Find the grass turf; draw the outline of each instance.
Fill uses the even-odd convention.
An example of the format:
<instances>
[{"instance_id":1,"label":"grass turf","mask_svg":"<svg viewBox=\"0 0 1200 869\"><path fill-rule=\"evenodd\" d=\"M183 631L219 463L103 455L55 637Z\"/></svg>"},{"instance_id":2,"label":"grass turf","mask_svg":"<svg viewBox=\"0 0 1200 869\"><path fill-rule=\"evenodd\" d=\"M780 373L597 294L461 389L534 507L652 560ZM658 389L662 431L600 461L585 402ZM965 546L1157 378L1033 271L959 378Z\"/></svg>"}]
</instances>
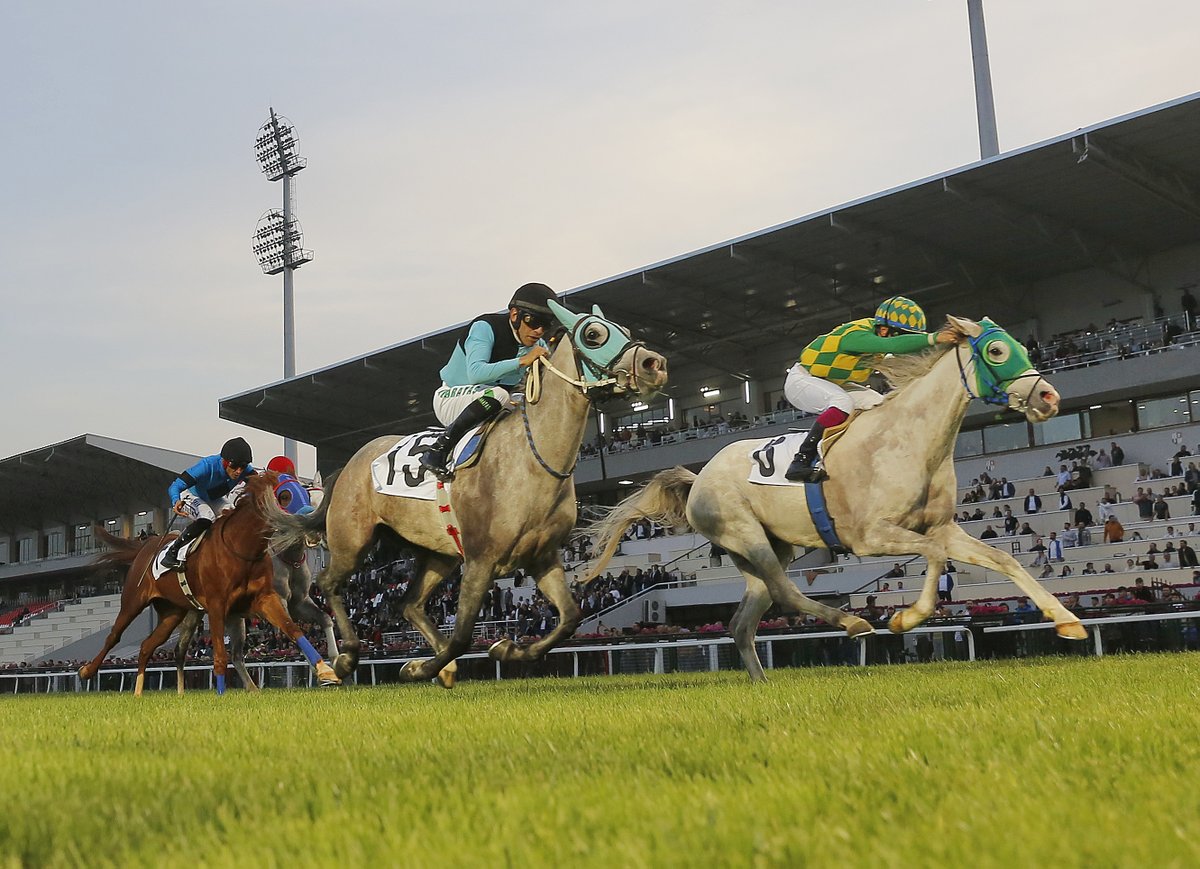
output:
<instances>
[{"instance_id":1,"label":"grass turf","mask_svg":"<svg viewBox=\"0 0 1200 869\"><path fill-rule=\"evenodd\" d=\"M1200 865L1200 823L1193 796L1200 767L1195 729L1200 655L1180 654L888 667L774 671L767 686L750 685L742 672L463 684L450 693L427 685L307 691L127 695L25 695L0 699L5 809L0 814L0 864L118 866L197 862L203 865L503 866L828 865Z\"/></svg>"}]
</instances>

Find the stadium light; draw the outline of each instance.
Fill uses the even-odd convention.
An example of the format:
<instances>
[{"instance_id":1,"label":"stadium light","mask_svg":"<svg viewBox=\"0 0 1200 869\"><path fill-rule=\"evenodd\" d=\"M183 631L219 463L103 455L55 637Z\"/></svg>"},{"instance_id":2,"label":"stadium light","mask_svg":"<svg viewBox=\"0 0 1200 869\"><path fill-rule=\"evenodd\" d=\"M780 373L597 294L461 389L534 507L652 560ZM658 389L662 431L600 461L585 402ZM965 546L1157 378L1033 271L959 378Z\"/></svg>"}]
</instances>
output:
<instances>
[{"instance_id":1,"label":"stadium light","mask_svg":"<svg viewBox=\"0 0 1200 869\"><path fill-rule=\"evenodd\" d=\"M999 154L998 137L983 9L983 0L967 0L977 111L981 158L986 159Z\"/></svg>"},{"instance_id":2,"label":"stadium light","mask_svg":"<svg viewBox=\"0 0 1200 869\"><path fill-rule=\"evenodd\" d=\"M313 259L313 251L303 249L301 226L292 213L292 177L307 165L307 160L299 154L297 134L289 121L277 115L271 106L269 120L259 129L254 146L255 157L269 181L283 180L283 209L269 211L260 219L252 240L252 249L264 273L270 275L283 273L283 334L285 379L295 376L295 337L293 271ZM292 438L284 438L284 454L295 463L298 457L297 444Z\"/></svg>"}]
</instances>

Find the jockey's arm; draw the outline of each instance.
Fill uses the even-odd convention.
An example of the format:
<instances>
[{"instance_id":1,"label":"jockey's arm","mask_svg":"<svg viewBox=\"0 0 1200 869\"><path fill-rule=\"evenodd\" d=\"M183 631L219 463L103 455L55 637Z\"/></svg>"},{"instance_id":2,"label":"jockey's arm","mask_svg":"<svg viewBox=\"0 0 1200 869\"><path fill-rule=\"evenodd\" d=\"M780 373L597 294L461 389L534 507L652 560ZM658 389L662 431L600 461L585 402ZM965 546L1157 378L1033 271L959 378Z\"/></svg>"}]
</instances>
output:
<instances>
[{"instance_id":1,"label":"jockey's arm","mask_svg":"<svg viewBox=\"0 0 1200 869\"><path fill-rule=\"evenodd\" d=\"M495 340L491 325L483 321L477 321L471 327L463 346L465 352L467 375L471 384L492 385L508 380L512 382L520 367L518 358L494 362L490 362Z\"/></svg>"},{"instance_id":2,"label":"jockey's arm","mask_svg":"<svg viewBox=\"0 0 1200 869\"><path fill-rule=\"evenodd\" d=\"M929 348L939 341L942 333L903 334L886 337L881 337L869 332L863 331L849 333L842 338L840 349L848 353L860 355L869 354L904 354L918 352Z\"/></svg>"}]
</instances>

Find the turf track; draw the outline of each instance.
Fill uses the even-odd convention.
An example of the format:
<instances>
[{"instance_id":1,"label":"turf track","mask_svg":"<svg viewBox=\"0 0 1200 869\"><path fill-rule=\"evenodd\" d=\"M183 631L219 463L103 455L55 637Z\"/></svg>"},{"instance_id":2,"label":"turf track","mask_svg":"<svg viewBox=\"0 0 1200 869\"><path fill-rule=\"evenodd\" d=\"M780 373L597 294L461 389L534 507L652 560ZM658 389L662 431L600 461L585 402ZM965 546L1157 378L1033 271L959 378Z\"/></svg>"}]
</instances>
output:
<instances>
[{"instance_id":1,"label":"turf track","mask_svg":"<svg viewBox=\"0 0 1200 869\"><path fill-rule=\"evenodd\" d=\"M421 686L226 694L74 695L0 697L0 737L5 808L0 814L0 865L443 866L900 865L1200 866L1199 655L1181 654L1015 662L775 671L768 686L751 686L740 673L463 683L452 692Z\"/></svg>"}]
</instances>

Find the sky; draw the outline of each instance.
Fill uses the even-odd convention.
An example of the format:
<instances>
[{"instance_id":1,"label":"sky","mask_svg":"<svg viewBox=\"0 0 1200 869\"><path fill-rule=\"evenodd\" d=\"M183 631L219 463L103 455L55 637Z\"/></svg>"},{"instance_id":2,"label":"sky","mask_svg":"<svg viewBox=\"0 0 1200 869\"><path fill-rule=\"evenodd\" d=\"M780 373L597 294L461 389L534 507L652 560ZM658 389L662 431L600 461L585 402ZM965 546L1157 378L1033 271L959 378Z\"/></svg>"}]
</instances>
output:
<instances>
[{"instance_id":1,"label":"sky","mask_svg":"<svg viewBox=\"0 0 1200 869\"><path fill-rule=\"evenodd\" d=\"M389 2L163 2L2 0L0 10L0 372L0 458L90 433L203 455L236 434L248 438L260 463L282 450L281 438L218 419L218 400L282 378L282 278L262 274L249 245L262 213L282 204L282 184L267 182L254 159L253 142L271 107L294 123L308 167L296 176L295 210L315 259L295 273L297 372L313 370L500 309L519 284L539 280L562 292L978 160L979 156L966 0L797 0L787 3L681 0ZM1200 90L1200 2L1186 0L984 0L1000 148L1005 152ZM313 472L314 450L301 445L300 471Z\"/></svg>"}]
</instances>

